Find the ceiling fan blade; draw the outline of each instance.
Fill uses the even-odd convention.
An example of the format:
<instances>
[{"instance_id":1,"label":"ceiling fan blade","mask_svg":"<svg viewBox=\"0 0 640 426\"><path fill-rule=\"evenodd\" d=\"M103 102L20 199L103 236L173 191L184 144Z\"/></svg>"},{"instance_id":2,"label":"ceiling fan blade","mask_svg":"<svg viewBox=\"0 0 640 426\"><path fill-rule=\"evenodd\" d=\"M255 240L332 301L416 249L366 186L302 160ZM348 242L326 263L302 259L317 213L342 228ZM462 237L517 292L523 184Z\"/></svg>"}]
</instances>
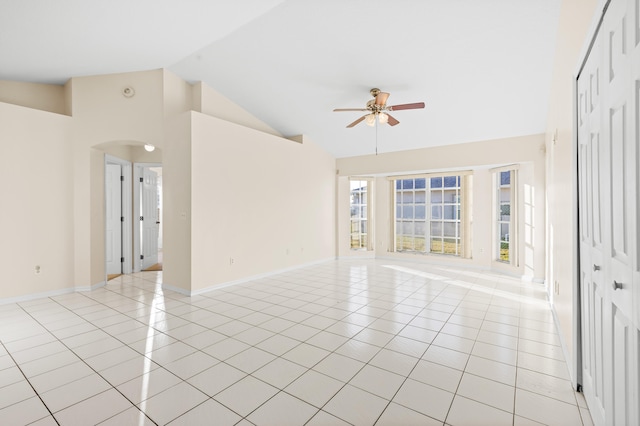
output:
<instances>
[{"instance_id":1,"label":"ceiling fan blade","mask_svg":"<svg viewBox=\"0 0 640 426\"><path fill-rule=\"evenodd\" d=\"M335 112L353 111L368 111L367 109L361 108L339 108L332 110Z\"/></svg>"},{"instance_id":2,"label":"ceiling fan blade","mask_svg":"<svg viewBox=\"0 0 640 426\"><path fill-rule=\"evenodd\" d=\"M388 98L390 94L385 92L379 92L375 99L375 104L380 106L385 105Z\"/></svg>"},{"instance_id":3,"label":"ceiling fan blade","mask_svg":"<svg viewBox=\"0 0 640 426\"><path fill-rule=\"evenodd\" d=\"M350 128L352 128L353 127L365 119L366 115L364 115L350 124L345 127Z\"/></svg>"},{"instance_id":4,"label":"ceiling fan blade","mask_svg":"<svg viewBox=\"0 0 640 426\"><path fill-rule=\"evenodd\" d=\"M399 124L399 121L390 115L388 114L387 113L388 119L387 123L391 126L395 126L395 125Z\"/></svg>"},{"instance_id":5,"label":"ceiling fan blade","mask_svg":"<svg viewBox=\"0 0 640 426\"><path fill-rule=\"evenodd\" d=\"M403 104L391 106L390 105L387 109L390 111L394 111L412 109L418 109L426 107L424 102L419 102L417 103Z\"/></svg>"}]
</instances>

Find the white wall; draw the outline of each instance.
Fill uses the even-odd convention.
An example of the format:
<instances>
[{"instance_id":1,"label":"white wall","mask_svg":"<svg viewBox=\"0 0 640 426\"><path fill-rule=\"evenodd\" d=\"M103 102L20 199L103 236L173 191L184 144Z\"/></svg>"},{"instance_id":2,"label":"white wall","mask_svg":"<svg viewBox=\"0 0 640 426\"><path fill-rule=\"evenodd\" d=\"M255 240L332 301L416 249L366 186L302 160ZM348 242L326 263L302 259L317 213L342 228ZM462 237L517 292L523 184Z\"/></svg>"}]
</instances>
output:
<instances>
[{"instance_id":1,"label":"white wall","mask_svg":"<svg viewBox=\"0 0 640 426\"><path fill-rule=\"evenodd\" d=\"M386 178L377 177L375 184L375 255L423 261L442 262L499 270L514 275L522 276L542 282L545 276L545 233L544 211L545 197L544 182L545 170L544 135L527 136L407 151L338 159L337 166L339 172L338 189L339 255L344 256L349 252L348 218L349 212L348 186L344 180L349 176L381 176L455 170L471 170L473 174L473 183L470 194L472 202L471 249L472 259L463 259L450 256L395 253L391 251L393 218L390 182ZM518 207L523 219L519 223L519 246L521 263L515 267L494 261L492 245L493 201L494 190L492 174L489 169L497 166L519 164L519 202ZM525 188L533 194L528 211L533 219L528 228L525 227L524 214L525 210L524 199Z\"/></svg>"},{"instance_id":2,"label":"white wall","mask_svg":"<svg viewBox=\"0 0 640 426\"><path fill-rule=\"evenodd\" d=\"M192 292L261 274L335 257L335 159L306 138L299 143L202 114L193 112L192 117L192 169L191 250Z\"/></svg>"},{"instance_id":3,"label":"white wall","mask_svg":"<svg viewBox=\"0 0 640 426\"><path fill-rule=\"evenodd\" d=\"M574 99L573 86L580 59L580 53L586 45L588 29L593 25L596 11L601 0L563 0L560 12L559 26L555 57L549 109L548 127L546 137L547 163L547 181L548 263L549 295L559 323L561 337L569 360L575 365L575 351L573 347L576 336L574 328L575 287L578 278L575 270L577 237L574 233L577 216L577 206L573 195L577 190L575 183L577 171L574 165L578 154L573 149L574 135Z\"/></svg>"}]
</instances>

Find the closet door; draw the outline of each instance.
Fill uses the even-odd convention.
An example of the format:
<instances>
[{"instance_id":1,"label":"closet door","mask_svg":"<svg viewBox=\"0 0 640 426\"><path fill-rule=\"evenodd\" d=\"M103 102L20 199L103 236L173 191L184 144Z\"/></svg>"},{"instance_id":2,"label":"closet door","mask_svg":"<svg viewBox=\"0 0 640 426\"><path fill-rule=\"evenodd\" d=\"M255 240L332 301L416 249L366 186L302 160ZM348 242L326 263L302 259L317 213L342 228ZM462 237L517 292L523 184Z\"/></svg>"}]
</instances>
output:
<instances>
[{"instance_id":1,"label":"closet door","mask_svg":"<svg viewBox=\"0 0 640 426\"><path fill-rule=\"evenodd\" d=\"M638 7L638 0L612 0L586 65L579 78L578 87L579 97L584 104L579 107L579 148L581 285L583 329L583 387L595 424L636 425L638 420L638 300L638 228L637 208L638 202L638 108L640 80L634 71L638 62L637 46L640 39Z\"/></svg>"},{"instance_id":2,"label":"closet door","mask_svg":"<svg viewBox=\"0 0 640 426\"><path fill-rule=\"evenodd\" d=\"M637 385L637 324L634 325L634 289L633 276L634 260L637 256L635 205L637 198L636 175L637 113L634 94L636 83L632 78L632 58L636 43L635 30L637 21L636 0L616 0L611 3L603 24L605 38L604 61L606 65L606 87L602 97L605 116L606 138L605 177L610 198L607 217L607 228L610 238L606 253L605 287L608 292L607 314L610 318L611 344L609 352L611 365L607 370L610 381L607 391L610 396L605 419L607 424L618 425L637 425L637 396L633 390Z\"/></svg>"},{"instance_id":3,"label":"closet door","mask_svg":"<svg viewBox=\"0 0 640 426\"><path fill-rule=\"evenodd\" d=\"M590 55L578 81L578 135L579 175L579 206L580 268L583 356L583 386L595 424L604 424L605 412L605 355L604 348L607 328L605 310L605 297L606 293L603 266L604 251L603 236L604 208L609 202L603 187L602 177L604 157L602 147L600 88L602 84L601 54L602 46L599 38L594 45Z\"/></svg>"}]
</instances>

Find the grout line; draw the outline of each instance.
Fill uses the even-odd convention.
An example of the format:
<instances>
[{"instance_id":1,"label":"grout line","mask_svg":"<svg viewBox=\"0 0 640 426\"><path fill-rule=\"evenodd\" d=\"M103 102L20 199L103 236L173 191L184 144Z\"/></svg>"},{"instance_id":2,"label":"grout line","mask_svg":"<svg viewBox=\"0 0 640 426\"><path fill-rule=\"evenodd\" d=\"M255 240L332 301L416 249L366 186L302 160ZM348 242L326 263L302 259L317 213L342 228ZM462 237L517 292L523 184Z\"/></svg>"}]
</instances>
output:
<instances>
[{"instance_id":1,"label":"grout line","mask_svg":"<svg viewBox=\"0 0 640 426\"><path fill-rule=\"evenodd\" d=\"M149 329L153 329L154 336L164 335L191 348L195 351L170 362L178 361L195 353L200 352L210 356L205 349L228 339L233 339L248 345L244 350L222 360L212 357L219 362L208 367L221 363L227 365L229 359L255 348L276 357L248 374L219 391L216 395L250 376L278 389L276 393L245 416L235 413L245 419L282 391L312 406L317 407L283 390L311 370L319 374L332 377L313 369L321 362L334 354L347 343L354 340L371 345L365 341L359 341L356 337L367 330L388 334L392 336L383 346L373 345L379 349L347 380L333 379L342 382L342 386L315 412L310 421L368 365L393 373L398 374L383 367L374 366L371 362L383 349L417 359L391 398L380 397L388 401L376 421L380 419L430 348L434 346L456 351L433 343L441 335L463 338L443 331L447 325L475 328L467 325L450 322L454 317L481 319L457 312L461 309L478 310L473 306L481 304L485 306L479 327L469 353L458 351L465 354L467 358L454 394L454 399L464 376L467 367L485 323L495 322L488 318L489 313L499 314L499 311L514 310L512 302L502 304L495 290L504 291L504 283L496 282L486 303L475 298L467 301L468 296L473 296L477 280L483 277L461 278L474 283L460 288L446 282L459 279L460 273L452 268L442 268L437 272L446 277L443 282L422 278L414 280L405 273L380 273L389 271L380 268L381 262L362 262L364 271L353 280L344 272L350 268L335 268L340 262L332 263L331 267L316 265L301 271L288 272L273 277L238 284L232 288L218 289L190 298L163 289L154 277L138 273L125 282L109 283L104 287L83 295L91 304L81 308L98 305L114 314L89 320L84 317L100 311L94 310L81 316L73 310L78 301L68 295L52 298L53 302L140 355L147 358L181 380L175 386L190 379L182 379L166 367L168 363L160 364L130 346L140 341L125 343L118 336L125 333L104 330L130 321L134 321ZM281 388L252 375L279 358L302 366L305 370L288 384ZM283 333L298 325L312 328L314 332L308 336L296 338L296 345L278 356L257 346L275 336L290 337ZM226 321L212 326L203 326L206 330L178 338L171 333L182 326L172 326L167 322L174 318L185 322L184 327L193 324L202 326L197 320L185 315L201 311L210 313ZM310 367L287 360L284 356L304 344L328 352ZM392 349L388 346L396 337L403 337L427 345L418 358ZM438 331L411 325L416 318L433 319L421 316L431 307L446 316L446 320L432 319L443 323ZM191 338L207 331L214 331L225 338L201 349L186 342ZM331 350L308 341L324 332L348 339L343 343ZM140 320L149 314L140 315L140 311L155 310L153 304L158 297L164 298L164 305L155 312L161 312L166 316L163 320L151 325ZM253 329L265 330L270 333L269 337L250 343L241 342L236 336ZM429 343L400 335L410 326L435 334ZM518 301L517 313L518 323L516 341L516 381L520 351L522 321L522 302ZM361 328L357 333L347 336L327 330L337 324L344 324ZM74 324L51 332L33 315L22 306L17 305L71 352L78 354L53 333L81 324ZM286 328L276 332L267 328L265 324L275 319L290 321ZM391 332L382 324L381 330L371 327L379 320L397 322L399 329ZM384 318L402 305L407 305L400 322ZM246 324L249 328L239 332L229 329L224 332L219 331L221 327L231 323ZM338 319L336 313L351 304L355 306L351 310L344 310L344 316ZM128 400L122 393L84 360L79 358ZM111 324L108 319L119 315L127 319ZM366 315L372 318L361 323L356 315ZM71 338L92 332L92 330L63 338ZM546 333L542 330L525 327L535 333ZM309 321L316 317L328 319L317 322ZM526 320L544 323L528 315ZM167 328L155 328L159 323L170 326ZM256 314L264 314L263 320L259 317L248 319ZM449 416L453 404L449 405L445 419ZM515 419L515 383L513 415ZM351 385L367 393L375 395L367 390ZM264 312L273 312L281 309L278 315ZM508 350L492 343L481 342ZM34 313L47 310L38 308ZM304 319L295 320L296 314ZM179 310L184 306L193 309ZM293 297L283 296L293 292ZM502 361L479 356L497 362ZM520 294L524 287L519 286ZM207 396L206 400L216 398ZM491 331L496 334L504 333Z\"/></svg>"},{"instance_id":2,"label":"grout line","mask_svg":"<svg viewBox=\"0 0 640 426\"><path fill-rule=\"evenodd\" d=\"M4 343L0 341L0 344L11 359L22 375L24 379L29 385L43 405L47 410L52 418L53 418L57 425L61 425L60 424L49 407L44 401L41 396L33 386L33 385L26 375L23 370L6 347ZM24 401L20 401L16 403L23 402ZM38 419L37 421L42 419Z\"/></svg>"},{"instance_id":3,"label":"grout line","mask_svg":"<svg viewBox=\"0 0 640 426\"><path fill-rule=\"evenodd\" d=\"M71 348L64 342L47 329L47 327L40 323L40 321L32 316L30 313L25 311L35 321L39 324L44 328L57 339L57 341L61 344L71 352L90 369L107 383L123 397L132 404L133 407L139 408L116 387L112 384L96 370L90 365L86 361L83 357L79 356L74 349ZM68 308L57 301L52 299L52 301L70 312L75 315L81 318L85 321L93 325L90 321L86 320ZM68 407L64 408L66 409L102 393L104 392L100 392L96 394L82 400L83 401L78 401ZM143 412L146 417L155 424L157 425L157 423ZM123 410L122 412L116 413L112 416L108 417L110 418L122 413L127 410ZM73 381L64 385L59 386L61 387L64 386L82 379L82 378ZM114 338L116 337L110 335L111 334L105 332L105 333ZM102 328L98 327L98 328L104 332ZM36 390L36 394L40 395ZM48 371L53 371L52 369ZM103 421L108 420L104 419ZM58 423L56 418L56 422ZM80 333L83 334L85 333ZM35 387L34 390L35 392ZM53 388L56 389L58 388Z\"/></svg>"}]
</instances>

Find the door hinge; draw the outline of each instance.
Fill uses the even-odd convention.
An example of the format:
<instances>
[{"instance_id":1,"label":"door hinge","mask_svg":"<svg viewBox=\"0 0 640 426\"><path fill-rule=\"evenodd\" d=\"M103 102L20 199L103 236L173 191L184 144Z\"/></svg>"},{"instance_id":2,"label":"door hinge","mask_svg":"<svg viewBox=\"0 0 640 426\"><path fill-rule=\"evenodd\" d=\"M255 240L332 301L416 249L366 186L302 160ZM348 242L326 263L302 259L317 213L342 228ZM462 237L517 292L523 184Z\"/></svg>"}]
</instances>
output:
<instances>
[{"instance_id":1,"label":"door hinge","mask_svg":"<svg viewBox=\"0 0 640 426\"><path fill-rule=\"evenodd\" d=\"M140 221L143 221L144 219L144 217L142 216L140 216Z\"/></svg>"},{"instance_id":2,"label":"door hinge","mask_svg":"<svg viewBox=\"0 0 640 426\"><path fill-rule=\"evenodd\" d=\"M124 176L120 176L120 181L123 182L124 182Z\"/></svg>"},{"instance_id":3,"label":"door hinge","mask_svg":"<svg viewBox=\"0 0 640 426\"><path fill-rule=\"evenodd\" d=\"M124 222L124 217L121 217L121 222Z\"/></svg>"},{"instance_id":4,"label":"door hinge","mask_svg":"<svg viewBox=\"0 0 640 426\"><path fill-rule=\"evenodd\" d=\"M143 177L138 178L141 180L139 180L141 184L142 182L143 184L144 180Z\"/></svg>"},{"instance_id":5,"label":"door hinge","mask_svg":"<svg viewBox=\"0 0 640 426\"><path fill-rule=\"evenodd\" d=\"M144 255L140 255L140 259L143 260L144 260Z\"/></svg>"},{"instance_id":6,"label":"door hinge","mask_svg":"<svg viewBox=\"0 0 640 426\"><path fill-rule=\"evenodd\" d=\"M121 263L124 263L125 259L124 257L121 257Z\"/></svg>"}]
</instances>

